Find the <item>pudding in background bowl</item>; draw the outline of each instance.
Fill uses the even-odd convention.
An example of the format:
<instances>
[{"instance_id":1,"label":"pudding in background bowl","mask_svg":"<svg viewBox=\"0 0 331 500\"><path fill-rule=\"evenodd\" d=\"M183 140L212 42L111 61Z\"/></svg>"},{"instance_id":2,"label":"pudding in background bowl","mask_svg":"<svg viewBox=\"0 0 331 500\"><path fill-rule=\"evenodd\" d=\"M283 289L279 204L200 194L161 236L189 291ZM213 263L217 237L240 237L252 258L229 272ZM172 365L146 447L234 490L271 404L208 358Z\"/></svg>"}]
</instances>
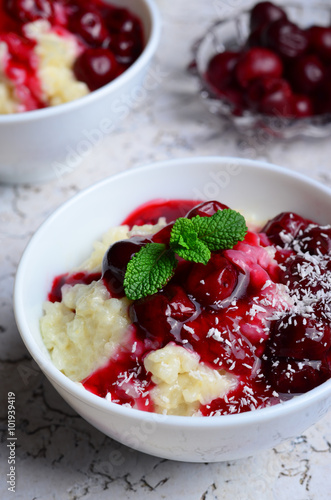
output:
<instances>
[{"instance_id":1,"label":"pudding in background bowl","mask_svg":"<svg viewBox=\"0 0 331 500\"><path fill-rule=\"evenodd\" d=\"M84 2L64 3L60 1L36 3L34 9L28 9L24 3L4 0L1 5L4 10L0 24L0 62L3 75L0 90L0 112L5 114L0 114L0 146L2 152L0 166L0 182L16 183L45 181L69 172L79 164L87 149L92 147L96 138L101 138L111 133L115 125L129 113L128 107L123 111L121 98L134 94L143 84L150 61L156 50L160 34L160 21L157 9L151 0L119 0L112 2L97 0L87 8Z\"/></svg>"},{"instance_id":2,"label":"pudding in background bowl","mask_svg":"<svg viewBox=\"0 0 331 500\"><path fill-rule=\"evenodd\" d=\"M0 114L30 111L60 104L82 97L110 82L124 72L141 54L144 44L144 35L140 19L127 9L117 7L101 0L94 0L88 3L80 0L74 2L58 0L52 2L48 0L25 2L18 0L1 0L0 5L1 18L0 31L0 66L1 72L0 95Z\"/></svg>"},{"instance_id":3,"label":"pudding in background bowl","mask_svg":"<svg viewBox=\"0 0 331 500\"><path fill-rule=\"evenodd\" d=\"M320 224L330 224L331 192L313 181L275 166L252 161L229 158L197 158L165 162L129 172L110 178L83 192L64 205L48 219L31 240L20 263L15 284L15 314L22 337L34 358L55 387L71 406L100 430L123 443L148 453L168 458L192 461L218 461L238 458L275 445L285 439L293 437L318 420L329 408L331 397L330 380L303 394L269 408L264 408L241 414L198 418L169 415L159 415L121 406L90 393L69 379L53 365L40 335L39 320L42 314L42 307L55 276L60 275L75 267L91 253L91 245L111 226L116 226L137 206L152 198L173 199L215 199L245 214L249 214L252 222L261 223L284 211L293 211ZM137 440L133 430L137 428L147 429ZM76 222L78 212L85 223L80 227ZM55 241L65 241L66 245L56 246ZM138 192L135 188L138 184L142 187ZM96 207L92 214L90 206Z\"/></svg>"}]
</instances>

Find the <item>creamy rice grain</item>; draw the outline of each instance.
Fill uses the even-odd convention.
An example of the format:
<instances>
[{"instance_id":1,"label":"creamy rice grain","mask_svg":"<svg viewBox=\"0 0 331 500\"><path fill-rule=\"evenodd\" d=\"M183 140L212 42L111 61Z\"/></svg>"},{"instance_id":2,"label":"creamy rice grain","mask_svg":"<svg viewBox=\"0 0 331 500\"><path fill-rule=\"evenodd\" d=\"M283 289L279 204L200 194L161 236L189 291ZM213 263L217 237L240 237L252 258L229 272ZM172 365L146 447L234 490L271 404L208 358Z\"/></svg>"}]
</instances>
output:
<instances>
[{"instance_id":1,"label":"creamy rice grain","mask_svg":"<svg viewBox=\"0 0 331 500\"><path fill-rule=\"evenodd\" d=\"M120 299L109 298L109 294L101 280L88 285L78 284L72 287L66 285L62 288L63 298L61 303L46 302L44 306L45 314L41 319L41 329L44 342L49 351L54 365L66 375L74 381L81 381L95 370L106 363L120 343L125 342L129 324L128 309L129 301L125 298Z\"/></svg>"}]
</instances>

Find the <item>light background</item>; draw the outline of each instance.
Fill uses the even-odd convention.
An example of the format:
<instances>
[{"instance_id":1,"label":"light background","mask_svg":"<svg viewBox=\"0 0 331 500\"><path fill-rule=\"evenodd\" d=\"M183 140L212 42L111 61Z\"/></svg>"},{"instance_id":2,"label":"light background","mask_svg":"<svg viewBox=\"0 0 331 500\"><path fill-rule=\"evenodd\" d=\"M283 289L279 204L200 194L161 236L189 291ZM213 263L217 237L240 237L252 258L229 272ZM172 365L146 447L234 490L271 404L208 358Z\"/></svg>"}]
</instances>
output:
<instances>
[{"instance_id":1,"label":"light background","mask_svg":"<svg viewBox=\"0 0 331 500\"><path fill-rule=\"evenodd\" d=\"M239 137L226 123L211 115L197 96L197 83L185 70L191 59L191 45L220 14L231 14L252 3L242 0L181 0L175 1L157 0L163 19L163 32L160 46L153 64L151 75L156 87L123 104L132 108L130 114L111 135L103 136L78 168L44 185L0 186L0 216L1 234L0 257L0 310L1 410L2 426L0 498L55 500L125 499L270 500L326 500L331 497L331 413L296 439L250 458L226 463L204 464L177 463L141 454L116 443L98 432L74 413L61 399L32 362L17 332L12 311L12 289L16 267L26 243L43 220L60 204L82 189L111 174L161 159L202 155L224 155L264 159L303 173L331 186L330 154L331 139L308 140L302 139L285 142L273 141L262 135L254 139ZM7 471L6 426L7 415L5 402L8 391L15 391L17 409L16 494L8 493L5 475Z\"/></svg>"}]
</instances>

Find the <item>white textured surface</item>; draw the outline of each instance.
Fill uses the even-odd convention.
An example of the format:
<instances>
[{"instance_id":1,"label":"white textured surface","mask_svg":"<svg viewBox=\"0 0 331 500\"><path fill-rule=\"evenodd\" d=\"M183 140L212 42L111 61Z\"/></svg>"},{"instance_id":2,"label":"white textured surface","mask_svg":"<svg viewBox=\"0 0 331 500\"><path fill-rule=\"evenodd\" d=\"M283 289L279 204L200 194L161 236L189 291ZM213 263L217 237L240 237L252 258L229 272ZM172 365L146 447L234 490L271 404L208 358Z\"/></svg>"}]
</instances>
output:
<instances>
[{"instance_id":1,"label":"white textured surface","mask_svg":"<svg viewBox=\"0 0 331 500\"><path fill-rule=\"evenodd\" d=\"M2 499L12 498L13 494L7 491L7 421L6 400L8 391L15 391L17 428L16 469L17 480L15 499L65 499L184 499L210 500L221 499L250 500L328 500L331 495L331 413L295 440L245 460L216 464L191 464L171 462L141 454L116 443L105 437L80 418L62 401L31 360L17 332L12 311L12 289L15 270L26 243L39 225L57 206L85 187L113 173L160 159L201 155L228 155L264 159L307 174L331 186L331 140L298 140L279 144L261 135L253 140L240 137L225 123L210 115L197 97L195 81L184 71L190 59L190 48L193 41L201 35L220 11L225 13L250 2L223 0L204 2L197 0L174 2L158 0L164 22L161 44L151 73L155 88L137 96L131 96L131 113L111 135L103 137L79 168L47 184L36 186L0 187L0 215L1 235L0 258L0 309L1 409L2 424L0 495Z\"/></svg>"}]
</instances>

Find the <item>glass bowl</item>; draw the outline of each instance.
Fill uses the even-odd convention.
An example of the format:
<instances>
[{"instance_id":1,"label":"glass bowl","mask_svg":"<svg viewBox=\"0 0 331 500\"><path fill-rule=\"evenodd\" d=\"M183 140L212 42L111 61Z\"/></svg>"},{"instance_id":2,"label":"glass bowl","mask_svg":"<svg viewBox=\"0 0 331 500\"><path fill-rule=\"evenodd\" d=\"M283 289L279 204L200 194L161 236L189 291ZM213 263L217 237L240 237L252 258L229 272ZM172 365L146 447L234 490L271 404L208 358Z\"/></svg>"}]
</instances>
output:
<instances>
[{"instance_id":1,"label":"glass bowl","mask_svg":"<svg viewBox=\"0 0 331 500\"><path fill-rule=\"evenodd\" d=\"M313 138L321 138L331 136L331 113L320 114L305 118L287 118L279 116L261 114L247 109L238 114L232 103L218 95L206 79L206 71L209 60L216 54L227 50L238 51L244 47L250 31L249 26L250 10L240 12L233 16L214 23L208 30L205 35L196 42L193 47L194 59L190 66L192 74L198 78L200 96L206 104L211 113L229 120L240 133L253 134L260 129L278 138L289 139L301 136ZM291 21L296 23L300 28L307 28L312 25L326 26L331 24L331 5L324 3L306 2L282 6Z\"/></svg>"}]
</instances>

